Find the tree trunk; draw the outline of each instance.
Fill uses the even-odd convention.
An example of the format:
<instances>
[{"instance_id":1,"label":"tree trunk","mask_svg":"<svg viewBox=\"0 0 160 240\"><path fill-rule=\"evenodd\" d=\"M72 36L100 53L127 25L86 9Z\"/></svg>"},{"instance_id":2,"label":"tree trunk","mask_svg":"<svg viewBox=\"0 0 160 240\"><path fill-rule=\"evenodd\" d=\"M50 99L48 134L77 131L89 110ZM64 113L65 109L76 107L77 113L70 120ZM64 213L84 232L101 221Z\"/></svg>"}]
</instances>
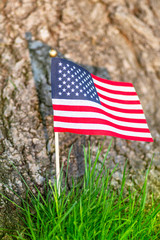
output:
<instances>
[{"instance_id":1,"label":"tree trunk","mask_svg":"<svg viewBox=\"0 0 160 240\"><path fill-rule=\"evenodd\" d=\"M36 184L42 190L46 175L52 180L55 175L55 165L54 142L50 81L50 59L48 55L49 46L56 48L63 56L81 64L92 73L101 77L108 78L108 71L111 79L116 81L133 82L141 101L151 133L154 139L154 143L145 143L114 139L109 156L112 160L108 167L112 168L119 162L119 168L113 179L113 183L117 188L122 176L124 163L128 158L128 166L130 174L127 182L130 186L134 180L135 187L141 185L144 179L144 172L148 167L154 152L155 154L152 169L150 173L150 188L159 195L160 163L159 159L160 153L160 127L159 123L160 117L160 103L159 99L160 83L160 2L156 0L114 0L69 0L27 1L5 0L0 3L1 14L0 19L0 53L1 59L0 64L1 68L0 83L0 187L3 194L17 202L17 197L13 194L12 189L24 198L25 190L23 182L12 164L16 167L31 188ZM74 143L69 170L69 176L82 176L84 171L83 154L81 145L85 144L86 148L89 137L66 133L60 133L60 146L61 162L66 161L70 146ZM0 227L15 227L15 207L1 196ZM89 138L93 146L93 155L96 154L98 143L103 141L104 136L93 136ZM103 153L100 160L106 151L111 137L106 137ZM25 32L32 33L33 38L27 33L25 39ZM69 186L72 181L68 181Z\"/></svg>"}]
</instances>

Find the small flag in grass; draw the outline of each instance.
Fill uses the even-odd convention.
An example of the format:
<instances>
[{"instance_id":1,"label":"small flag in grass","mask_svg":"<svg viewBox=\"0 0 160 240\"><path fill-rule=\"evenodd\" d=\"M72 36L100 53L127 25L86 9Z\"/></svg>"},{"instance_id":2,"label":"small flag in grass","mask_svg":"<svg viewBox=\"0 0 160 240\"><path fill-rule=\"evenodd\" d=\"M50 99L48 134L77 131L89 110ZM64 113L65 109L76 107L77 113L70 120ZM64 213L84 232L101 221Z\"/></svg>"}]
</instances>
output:
<instances>
[{"instance_id":1,"label":"small flag in grass","mask_svg":"<svg viewBox=\"0 0 160 240\"><path fill-rule=\"evenodd\" d=\"M52 101L54 113L54 132L69 132L78 134L95 135L106 135L131 140L153 142L144 114L141 104L132 83L124 82L117 82L101 78L90 73L85 69L74 63L65 59L57 58L52 58L51 73L52 97Z\"/></svg>"}]
</instances>

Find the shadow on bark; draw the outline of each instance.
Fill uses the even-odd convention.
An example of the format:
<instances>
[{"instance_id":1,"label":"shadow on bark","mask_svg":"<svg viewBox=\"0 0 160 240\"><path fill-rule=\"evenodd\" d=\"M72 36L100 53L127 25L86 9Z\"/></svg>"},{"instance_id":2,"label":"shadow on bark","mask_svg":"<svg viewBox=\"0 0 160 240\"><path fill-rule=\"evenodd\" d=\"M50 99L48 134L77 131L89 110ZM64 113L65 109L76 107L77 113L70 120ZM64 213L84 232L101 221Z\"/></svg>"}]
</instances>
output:
<instances>
[{"instance_id":1,"label":"shadow on bark","mask_svg":"<svg viewBox=\"0 0 160 240\"><path fill-rule=\"evenodd\" d=\"M51 60L49 55L49 51L51 47L44 43L39 41L36 41L32 40L32 36L31 33L27 32L26 34L26 38L28 42L28 49L29 49L31 65L36 88L39 102L39 109L43 125L44 134L46 141L46 146L48 145L49 137L49 135L47 131L46 122L46 117L53 114L51 95L51 81L50 76ZM84 176L83 175L84 171L83 150L83 145L86 146L86 136L84 135L79 135L76 139L75 143L74 141L73 149L75 160L77 167L77 173L78 177ZM101 68L94 66L90 66L77 63L86 69L93 74L103 78L111 79L110 78L106 69L105 68ZM65 57L64 55L60 53L58 49L56 49L57 51L57 56L62 58L66 58ZM74 134L70 134L71 138L75 139L74 138ZM48 156L51 158L50 154L48 152ZM89 138L91 142L91 135Z\"/></svg>"}]
</instances>

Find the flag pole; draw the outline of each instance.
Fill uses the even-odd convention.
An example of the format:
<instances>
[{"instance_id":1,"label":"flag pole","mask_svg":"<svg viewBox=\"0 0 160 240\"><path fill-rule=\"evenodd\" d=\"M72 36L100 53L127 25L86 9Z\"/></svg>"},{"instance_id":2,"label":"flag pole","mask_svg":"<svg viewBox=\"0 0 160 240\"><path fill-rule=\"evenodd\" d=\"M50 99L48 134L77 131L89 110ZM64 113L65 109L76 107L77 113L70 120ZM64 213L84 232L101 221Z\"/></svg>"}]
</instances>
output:
<instances>
[{"instance_id":1,"label":"flag pole","mask_svg":"<svg viewBox=\"0 0 160 240\"><path fill-rule=\"evenodd\" d=\"M60 170L59 155L59 137L58 132L55 132L55 148L56 162L56 174L57 184L58 194L60 197Z\"/></svg>"},{"instance_id":2,"label":"flag pole","mask_svg":"<svg viewBox=\"0 0 160 240\"><path fill-rule=\"evenodd\" d=\"M56 174L57 184L58 194L60 197L60 170L59 155L59 137L58 132L55 132L55 148L56 164ZM57 53L57 51L53 49L49 51L50 57L56 57Z\"/></svg>"}]
</instances>

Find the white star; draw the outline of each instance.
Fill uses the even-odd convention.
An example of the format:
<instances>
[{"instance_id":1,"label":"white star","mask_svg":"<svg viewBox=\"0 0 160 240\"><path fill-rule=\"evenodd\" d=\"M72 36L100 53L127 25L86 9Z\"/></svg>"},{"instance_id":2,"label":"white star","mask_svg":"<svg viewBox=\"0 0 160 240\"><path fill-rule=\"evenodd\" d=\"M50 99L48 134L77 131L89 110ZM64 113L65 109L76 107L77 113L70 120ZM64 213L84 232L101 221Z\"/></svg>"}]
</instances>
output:
<instances>
[{"instance_id":1,"label":"white star","mask_svg":"<svg viewBox=\"0 0 160 240\"><path fill-rule=\"evenodd\" d=\"M70 85L67 85L67 88L70 88Z\"/></svg>"},{"instance_id":2,"label":"white star","mask_svg":"<svg viewBox=\"0 0 160 240\"><path fill-rule=\"evenodd\" d=\"M67 96L71 95L69 94L71 93L67 92Z\"/></svg>"},{"instance_id":3,"label":"white star","mask_svg":"<svg viewBox=\"0 0 160 240\"><path fill-rule=\"evenodd\" d=\"M67 64L67 67L69 67L69 64Z\"/></svg>"},{"instance_id":4,"label":"white star","mask_svg":"<svg viewBox=\"0 0 160 240\"><path fill-rule=\"evenodd\" d=\"M76 77L75 81L78 82L78 79Z\"/></svg>"},{"instance_id":5,"label":"white star","mask_svg":"<svg viewBox=\"0 0 160 240\"><path fill-rule=\"evenodd\" d=\"M77 90L79 88L77 84L76 86Z\"/></svg>"},{"instance_id":6,"label":"white star","mask_svg":"<svg viewBox=\"0 0 160 240\"><path fill-rule=\"evenodd\" d=\"M67 72L68 73L70 73L69 69Z\"/></svg>"},{"instance_id":7,"label":"white star","mask_svg":"<svg viewBox=\"0 0 160 240\"><path fill-rule=\"evenodd\" d=\"M59 95L62 95L61 91L60 93L59 91Z\"/></svg>"},{"instance_id":8,"label":"white star","mask_svg":"<svg viewBox=\"0 0 160 240\"><path fill-rule=\"evenodd\" d=\"M60 61L59 66L62 66L62 63Z\"/></svg>"},{"instance_id":9,"label":"white star","mask_svg":"<svg viewBox=\"0 0 160 240\"><path fill-rule=\"evenodd\" d=\"M59 73L62 73L62 70L59 70Z\"/></svg>"},{"instance_id":10,"label":"white star","mask_svg":"<svg viewBox=\"0 0 160 240\"><path fill-rule=\"evenodd\" d=\"M72 82L71 82L73 86L74 84L73 80Z\"/></svg>"},{"instance_id":11,"label":"white star","mask_svg":"<svg viewBox=\"0 0 160 240\"><path fill-rule=\"evenodd\" d=\"M74 92L76 90L73 89L70 91Z\"/></svg>"},{"instance_id":12,"label":"white star","mask_svg":"<svg viewBox=\"0 0 160 240\"><path fill-rule=\"evenodd\" d=\"M63 87L61 86L63 85L58 85L59 88Z\"/></svg>"},{"instance_id":13,"label":"white star","mask_svg":"<svg viewBox=\"0 0 160 240\"><path fill-rule=\"evenodd\" d=\"M61 81L62 79L60 76L59 80Z\"/></svg>"},{"instance_id":14,"label":"white star","mask_svg":"<svg viewBox=\"0 0 160 240\"><path fill-rule=\"evenodd\" d=\"M64 70L66 70L66 67L63 67Z\"/></svg>"},{"instance_id":15,"label":"white star","mask_svg":"<svg viewBox=\"0 0 160 240\"><path fill-rule=\"evenodd\" d=\"M77 91L76 96L79 96L79 93Z\"/></svg>"},{"instance_id":16,"label":"white star","mask_svg":"<svg viewBox=\"0 0 160 240\"><path fill-rule=\"evenodd\" d=\"M68 76L67 80L70 81L70 78Z\"/></svg>"},{"instance_id":17,"label":"white star","mask_svg":"<svg viewBox=\"0 0 160 240\"><path fill-rule=\"evenodd\" d=\"M84 93L84 96L86 96L86 93Z\"/></svg>"},{"instance_id":18,"label":"white star","mask_svg":"<svg viewBox=\"0 0 160 240\"><path fill-rule=\"evenodd\" d=\"M66 77L66 74L63 74L63 77Z\"/></svg>"},{"instance_id":19,"label":"white star","mask_svg":"<svg viewBox=\"0 0 160 240\"><path fill-rule=\"evenodd\" d=\"M84 90L80 89L80 93L81 92Z\"/></svg>"},{"instance_id":20,"label":"white star","mask_svg":"<svg viewBox=\"0 0 160 240\"><path fill-rule=\"evenodd\" d=\"M64 87L63 92L66 92L66 89Z\"/></svg>"},{"instance_id":21,"label":"white star","mask_svg":"<svg viewBox=\"0 0 160 240\"><path fill-rule=\"evenodd\" d=\"M71 76L74 77L73 73Z\"/></svg>"},{"instance_id":22,"label":"white star","mask_svg":"<svg viewBox=\"0 0 160 240\"><path fill-rule=\"evenodd\" d=\"M66 84L66 81L63 81L63 84Z\"/></svg>"}]
</instances>

